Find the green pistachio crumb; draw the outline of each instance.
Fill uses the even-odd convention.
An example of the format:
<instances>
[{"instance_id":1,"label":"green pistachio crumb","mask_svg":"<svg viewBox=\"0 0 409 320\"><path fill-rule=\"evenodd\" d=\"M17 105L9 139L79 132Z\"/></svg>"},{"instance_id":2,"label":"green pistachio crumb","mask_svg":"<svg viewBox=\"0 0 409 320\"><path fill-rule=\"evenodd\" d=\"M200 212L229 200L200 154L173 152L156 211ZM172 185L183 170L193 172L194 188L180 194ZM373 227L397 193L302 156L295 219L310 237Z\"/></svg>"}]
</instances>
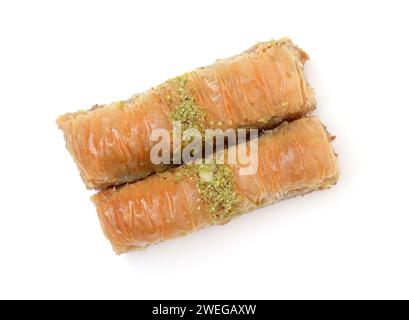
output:
<instances>
[{"instance_id":1,"label":"green pistachio crumb","mask_svg":"<svg viewBox=\"0 0 409 320\"><path fill-rule=\"evenodd\" d=\"M182 131L190 128L194 128L200 130L202 130L204 126L204 116L203 109L195 104L194 100L191 96L181 100L174 110L169 115L170 120L175 121L180 121L182 124Z\"/></svg>"},{"instance_id":2,"label":"green pistachio crumb","mask_svg":"<svg viewBox=\"0 0 409 320\"><path fill-rule=\"evenodd\" d=\"M117 108L121 110L125 108L126 102L124 101L117 101L116 104Z\"/></svg>"},{"instance_id":3,"label":"green pistachio crumb","mask_svg":"<svg viewBox=\"0 0 409 320\"><path fill-rule=\"evenodd\" d=\"M192 128L197 129L201 131L204 130L204 121L205 121L203 108L197 105L192 91L188 86L190 72L171 79L164 83L160 88L169 90L167 95L166 93L166 101L173 107L173 111L169 115L169 119L172 121L180 121L182 125L182 131Z\"/></svg>"},{"instance_id":4,"label":"green pistachio crumb","mask_svg":"<svg viewBox=\"0 0 409 320\"><path fill-rule=\"evenodd\" d=\"M209 182L213 181L214 176L214 172L210 171L200 171L199 173L199 177L201 181L210 183Z\"/></svg>"},{"instance_id":5,"label":"green pistachio crumb","mask_svg":"<svg viewBox=\"0 0 409 320\"><path fill-rule=\"evenodd\" d=\"M206 164L192 163L185 166L185 174L192 178L196 177L198 180L197 186L201 199L205 201L207 204L208 211L213 215L215 222L229 218L233 213L234 206L237 201L237 195L234 190L233 179L233 175L229 166L224 164Z\"/></svg>"}]
</instances>

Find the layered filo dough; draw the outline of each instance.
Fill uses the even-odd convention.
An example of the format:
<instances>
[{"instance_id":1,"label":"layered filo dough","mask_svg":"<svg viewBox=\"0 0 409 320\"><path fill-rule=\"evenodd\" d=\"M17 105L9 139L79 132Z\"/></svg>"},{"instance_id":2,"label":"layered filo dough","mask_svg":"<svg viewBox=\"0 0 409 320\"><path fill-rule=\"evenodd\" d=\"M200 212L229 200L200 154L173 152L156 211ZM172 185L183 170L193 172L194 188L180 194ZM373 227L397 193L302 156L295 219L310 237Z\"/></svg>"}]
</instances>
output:
<instances>
[{"instance_id":1,"label":"layered filo dough","mask_svg":"<svg viewBox=\"0 0 409 320\"><path fill-rule=\"evenodd\" d=\"M275 129L258 139L258 165L255 173L244 175L240 170L245 164L225 164L219 165L190 163L163 173L155 174L141 181L98 193L92 199L96 206L102 229L118 254L191 233L197 230L216 224L222 224L239 215L284 199L307 193L315 190L328 188L337 182L339 174L335 154L331 145L331 137L317 118L307 117L289 123L285 122ZM226 158L229 152L236 152L240 146L234 146L224 151ZM250 149L251 141L246 143L245 148Z\"/></svg>"},{"instance_id":2,"label":"layered filo dough","mask_svg":"<svg viewBox=\"0 0 409 320\"><path fill-rule=\"evenodd\" d=\"M66 114L58 118L57 123L64 134L67 147L78 166L82 179L88 188L104 189L108 187L136 181L156 172L162 172L169 169L170 165L156 165L150 161L150 152L155 142L150 140L153 130L160 128L171 131L174 121L180 121L183 128L210 129L271 128L286 120L297 119L315 108L314 95L304 76L303 65L308 58L307 54L297 47L288 39L259 43L243 53L227 59L220 60L209 66L200 68L170 80L143 93L126 100L104 105L97 105L90 110Z\"/></svg>"}]
</instances>

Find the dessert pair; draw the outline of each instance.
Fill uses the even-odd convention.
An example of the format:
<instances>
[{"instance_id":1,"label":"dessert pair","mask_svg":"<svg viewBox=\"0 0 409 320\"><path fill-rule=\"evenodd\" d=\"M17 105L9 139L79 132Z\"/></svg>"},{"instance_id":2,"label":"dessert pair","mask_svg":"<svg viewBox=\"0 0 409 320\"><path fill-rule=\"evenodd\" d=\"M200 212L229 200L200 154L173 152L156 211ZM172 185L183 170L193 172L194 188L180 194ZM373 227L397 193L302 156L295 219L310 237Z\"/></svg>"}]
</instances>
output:
<instances>
[{"instance_id":1,"label":"dessert pair","mask_svg":"<svg viewBox=\"0 0 409 320\"><path fill-rule=\"evenodd\" d=\"M335 156L330 143L332 139L318 119L307 115L315 108L314 95L305 78L302 68L309 56L287 39L257 44L241 54L179 76L128 100L95 106L90 110L67 114L58 118L57 123L64 133L67 147L76 162L85 186L100 190L92 199L96 206L103 230L118 254L189 233L213 224L223 223L240 214L283 199L315 190L329 187L336 183L339 175ZM218 157L211 155L176 167L175 155L194 145L192 133L206 135L212 128L216 132L236 132L242 129L274 129L258 136L256 152L250 148L256 142L252 140L216 152ZM152 160L153 151L158 142L154 137L158 129L170 133L162 143L171 156L166 164ZM227 161L229 154L252 153L256 160L253 170L243 174L244 163ZM180 128L181 144L175 139L175 128Z\"/></svg>"}]
</instances>

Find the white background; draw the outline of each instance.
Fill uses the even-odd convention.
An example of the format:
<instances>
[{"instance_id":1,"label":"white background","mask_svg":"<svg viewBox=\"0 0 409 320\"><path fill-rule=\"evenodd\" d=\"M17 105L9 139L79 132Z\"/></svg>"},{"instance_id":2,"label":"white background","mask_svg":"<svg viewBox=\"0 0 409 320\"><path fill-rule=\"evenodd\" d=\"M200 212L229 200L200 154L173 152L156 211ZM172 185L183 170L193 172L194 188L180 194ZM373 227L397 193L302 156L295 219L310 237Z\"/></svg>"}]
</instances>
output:
<instances>
[{"instance_id":1,"label":"white background","mask_svg":"<svg viewBox=\"0 0 409 320\"><path fill-rule=\"evenodd\" d=\"M408 11L407 1L222 1L4 1L0 2L0 162L1 166L0 239L0 298L314 298L409 298L409 173L408 132L409 128L408 77L409 66ZM214 227L183 238L151 247L145 251L116 256L101 231L94 207L89 200L92 192L86 191L55 123L56 117L63 113L129 97L178 74L240 52L257 42L288 35L311 55L306 70L309 81L315 89L319 105L316 113L337 138L334 144L342 173L340 181L334 188L258 210L221 227Z\"/></svg>"}]
</instances>

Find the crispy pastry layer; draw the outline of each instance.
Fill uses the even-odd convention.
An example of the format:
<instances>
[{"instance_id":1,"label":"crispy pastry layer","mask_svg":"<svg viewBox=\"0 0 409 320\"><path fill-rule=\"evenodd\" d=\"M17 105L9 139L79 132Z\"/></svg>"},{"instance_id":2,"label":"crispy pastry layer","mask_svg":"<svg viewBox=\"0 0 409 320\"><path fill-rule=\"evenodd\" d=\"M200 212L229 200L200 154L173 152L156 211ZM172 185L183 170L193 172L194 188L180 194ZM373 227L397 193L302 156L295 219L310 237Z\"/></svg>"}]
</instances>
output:
<instances>
[{"instance_id":1,"label":"crispy pastry layer","mask_svg":"<svg viewBox=\"0 0 409 320\"><path fill-rule=\"evenodd\" d=\"M193 95L192 100L204 112L204 128L264 128L273 127L285 120L297 118L314 109L315 103L312 90L308 85L303 74L303 65L309 57L303 51L295 46L287 39L258 44L240 55L218 61L211 66L200 68L186 75L186 89ZM66 114L58 118L57 123L64 133L67 147L78 166L81 175L87 187L100 189L141 179L154 172L162 172L170 167L153 164L150 160L150 151L153 144L150 139L153 130L159 128L171 130L172 126L170 116L175 108L172 89L162 85L147 91L128 100L95 107L88 111Z\"/></svg>"},{"instance_id":2,"label":"crispy pastry layer","mask_svg":"<svg viewBox=\"0 0 409 320\"><path fill-rule=\"evenodd\" d=\"M116 189L111 189L95 195L92 199L96 206L99 218L106 237L111 241L114 249L118 254L169 239L184 235L216 223L226 222L231 218L254 209L291 197L304 194L319 189L328 188L337 182L339 174L335 156L330 142L331 138L317 118L305 118L284 124L259 139L257 173L249 175L240 175L241 165L229 165L233 178L233 188L237 198L237 202L226 221L221 221L214 218L217 212L209 212L209 204L199 193L197 177L186 177L183 173L189 165L185 165L167 172L153 175L144 180ZM245 147L250 148L248 142ZM230 149L225 153L233 151Z\"/></svg>"}]
</instances>

